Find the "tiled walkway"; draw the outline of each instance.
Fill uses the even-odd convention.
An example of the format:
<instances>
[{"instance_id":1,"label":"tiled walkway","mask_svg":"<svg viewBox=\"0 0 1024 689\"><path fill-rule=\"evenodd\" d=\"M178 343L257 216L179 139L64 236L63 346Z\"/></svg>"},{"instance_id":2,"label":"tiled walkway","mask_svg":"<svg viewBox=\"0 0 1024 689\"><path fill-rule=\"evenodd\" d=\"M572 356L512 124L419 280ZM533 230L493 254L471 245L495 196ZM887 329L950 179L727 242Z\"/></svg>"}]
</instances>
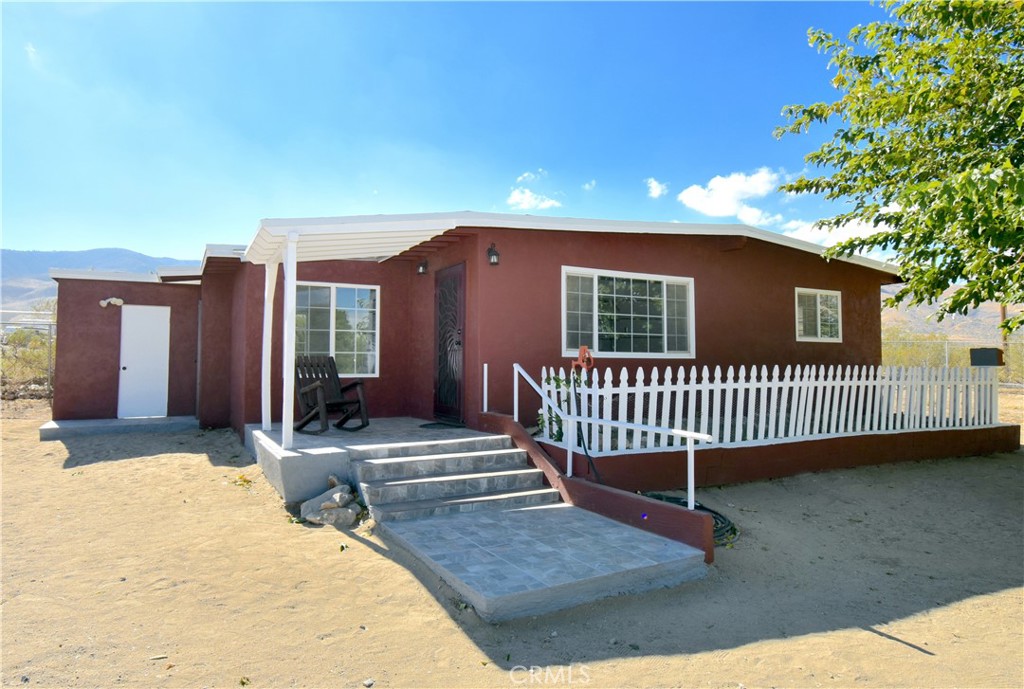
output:
<instances>
[{"instance_id":1,"label":"tiled walkway","mask_svg":"<svg viewBox=\"0 0 1024 689\"><path fill-rule=\"evenodd\" d=\"M482 619L493 621L553 611L607 596L644 591L702 577L706 570L700 550L620 523L570 505L561 503L548 506L503 510L488 510L440 515L411 520L380 522L377 527L418 557L475 607Z\"/></svg>"}]
</instances>

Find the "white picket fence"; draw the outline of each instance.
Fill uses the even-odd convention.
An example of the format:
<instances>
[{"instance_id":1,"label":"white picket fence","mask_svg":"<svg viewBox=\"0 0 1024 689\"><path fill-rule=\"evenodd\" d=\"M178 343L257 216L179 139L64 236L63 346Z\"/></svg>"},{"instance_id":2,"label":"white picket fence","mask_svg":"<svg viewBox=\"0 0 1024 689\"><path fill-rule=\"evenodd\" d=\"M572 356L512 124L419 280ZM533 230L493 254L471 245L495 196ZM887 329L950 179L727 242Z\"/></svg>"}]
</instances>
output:
<instances>
[{"instance_id":1,"label":"white picket fence","mask_svg":"<svg viewBox=\"0 0 1024 689\"><path fill-rule=\"evenodd\" d=\"M998 380L994 368L861 367L787 366L783 372L777 367L729 367L723 372L721 367L697 369L637 370L632 378L624 367L616 377L610 369L577 375L575 384L564 369L542 368L541 385L544 393L568 413L586 417L684 429L711 435L719 446L754 445L852 435L938 429L960 429L990 426L998 423ZM583 422L578 436L592 456L685 449L685 441L667 434L642 432ZM541 435L545 441L564 446L567 436L556 413L542 407Z\"/></svg>"}]
</instances>

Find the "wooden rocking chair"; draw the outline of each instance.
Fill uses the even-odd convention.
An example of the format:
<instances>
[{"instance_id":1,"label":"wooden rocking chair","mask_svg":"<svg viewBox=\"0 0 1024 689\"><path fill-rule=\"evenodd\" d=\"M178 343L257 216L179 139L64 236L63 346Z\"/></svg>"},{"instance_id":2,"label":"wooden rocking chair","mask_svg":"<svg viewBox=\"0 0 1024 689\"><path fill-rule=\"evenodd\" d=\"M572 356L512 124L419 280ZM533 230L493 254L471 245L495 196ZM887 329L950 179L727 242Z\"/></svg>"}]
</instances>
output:
<instances>
[{"instance_id":1,"label":"wooden rocking chair","mask_svg":"<svg viewBox=\"0 0 1024 689\"><path fill-rule=\"evenodd\" d=\"M296 383L295 388L300 417L294 424L294 430L300 431L315 418L319 416L320 430L313 433L322 433L328 430L329 415L340 412L340 417L333 423L336 428L348 431L357 431L369 426L369 420L362 379L343 385L341 383L334 359L329 356L311 356L301 355L296 357ZM345 427L346 423L358 415L361 421L359 426Z\"/></svg>"}]
</instances>

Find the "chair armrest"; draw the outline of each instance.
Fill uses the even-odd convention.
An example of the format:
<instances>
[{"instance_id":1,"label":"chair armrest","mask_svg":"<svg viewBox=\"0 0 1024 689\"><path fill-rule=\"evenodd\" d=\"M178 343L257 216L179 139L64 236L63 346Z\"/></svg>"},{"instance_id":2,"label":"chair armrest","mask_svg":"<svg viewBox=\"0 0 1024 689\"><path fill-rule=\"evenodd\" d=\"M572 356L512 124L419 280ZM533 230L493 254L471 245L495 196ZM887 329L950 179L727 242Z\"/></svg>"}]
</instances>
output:
<instances>
[{"instance_id":1,"label":"chair armrest","mask_svg":"<svg viewBox=\"0 0 1024 689\"><path fill-rule=\"evenodd\" d=\"M363 379L358 379L350 383L341 386L341 392L343 393L354 388L361 387L364 383Z\"/></svg>"},{"instance_id":2,"label":"chair armrest","mask_svg":"<svg viewBox=\"0 0 1024 689\"><path fill-rule=\"evenodd\" d=\"M323 381L318 380L306 386L301 387L299 391L301 394L305 394L314 390L318 388L323 388Z\"/></svg>"}]
</instances>

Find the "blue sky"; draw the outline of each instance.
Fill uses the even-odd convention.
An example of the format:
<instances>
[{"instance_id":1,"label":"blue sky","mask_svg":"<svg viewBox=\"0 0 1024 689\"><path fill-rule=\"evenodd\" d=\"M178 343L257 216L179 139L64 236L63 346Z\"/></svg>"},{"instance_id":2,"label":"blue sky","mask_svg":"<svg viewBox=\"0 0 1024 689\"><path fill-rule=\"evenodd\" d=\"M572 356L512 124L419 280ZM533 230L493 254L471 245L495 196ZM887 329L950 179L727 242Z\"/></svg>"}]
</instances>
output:
<instances>
[{"instance_id":1,"label":"blue sky","mask_svg":"<svg viewBox=\"0 0 1024 689\"><path fill-rule=\"evenodd\" d=\"M806 30L814 25L844 36L851 27L886 17L883 10L866 2L788 3L316 3L22 4L2 3L3 25L3 247L16 249L69 250L116 246L160 256L198 260L206 243L248 243L261 218L467 210L659 221L747 223L824 242L808 225L837 209L814 197L786 197L773 189L804 168L803 157L824 140L825 130L777 141L772 135L783 105L833 99L826 58L807 46Z\"/></svg>"}]
</instances>

